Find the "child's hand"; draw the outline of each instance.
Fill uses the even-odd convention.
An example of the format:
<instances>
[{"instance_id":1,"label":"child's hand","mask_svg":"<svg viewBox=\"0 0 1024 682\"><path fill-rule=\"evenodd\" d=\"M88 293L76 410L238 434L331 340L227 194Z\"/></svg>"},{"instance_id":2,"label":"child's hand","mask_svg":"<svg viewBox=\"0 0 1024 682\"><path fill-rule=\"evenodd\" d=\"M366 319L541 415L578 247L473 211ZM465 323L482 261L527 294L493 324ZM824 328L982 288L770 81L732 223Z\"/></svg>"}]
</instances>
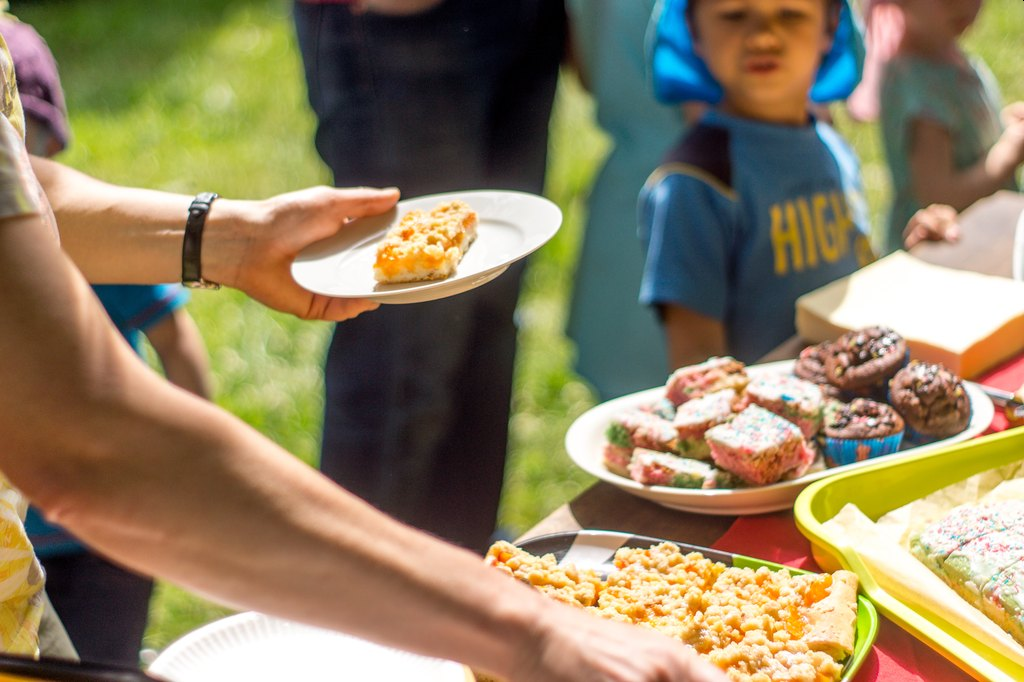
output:
<instances>
[{"instance_id":1,"label":"child's hand","mask_svg":"<svg viewBox=\"0 0 1024 682\"><path fill-rule=\"evenodd\" d=\"M1014 165L1024 164L1024 102L1018 101L1004 107L1001 112L1001 119L1004 126L1003 132L998 143L1004 146L1011 157Z\"/></svg>"},{"instance_id":2,"label":"child's hand","mask_svg":"<svg viewBox=\"0 0 1024 682\"><path fill-rule=\"evenodd\" d=\"M959 239L960 229L957 219L957 212L950 206L942 204L932 204L925 208L918 210L910 219L903 233L904 248L909 249L922 241L945 241L954 243Z\"/></svg>"},{"instance_id":3,"label":"child's hand","mask_svg":"<svg viewBox=\"0 0 1024 682\"><path fill-rule=\"evenodd\" d=\"M1024 121L1024 102L1018 101L1005 106L1001 111L1000 116L1004 127L1008 128Z\"/></svg>"}]
</instances>

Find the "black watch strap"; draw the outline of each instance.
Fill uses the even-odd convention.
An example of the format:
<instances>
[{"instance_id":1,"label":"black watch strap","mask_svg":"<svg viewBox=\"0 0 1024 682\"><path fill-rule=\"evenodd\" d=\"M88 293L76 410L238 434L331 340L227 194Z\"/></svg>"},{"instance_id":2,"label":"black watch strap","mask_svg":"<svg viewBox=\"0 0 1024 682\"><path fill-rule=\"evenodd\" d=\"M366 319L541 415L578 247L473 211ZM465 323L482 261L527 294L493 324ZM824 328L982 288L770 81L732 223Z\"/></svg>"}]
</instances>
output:
<instances>
[{"instance_id":1,"label":"black watch strap","mask_svg":"<svg viewBox=\"0 0 1024 682\"><path fill-rule=\"evenodd\" d=\"M182 247L182 284L191 288L218 289L220 285L202 278L201 267L202 239L206 218L212 203L220 195L210 192L197 194L189 207Z\"/></svg>"}]
</instances>

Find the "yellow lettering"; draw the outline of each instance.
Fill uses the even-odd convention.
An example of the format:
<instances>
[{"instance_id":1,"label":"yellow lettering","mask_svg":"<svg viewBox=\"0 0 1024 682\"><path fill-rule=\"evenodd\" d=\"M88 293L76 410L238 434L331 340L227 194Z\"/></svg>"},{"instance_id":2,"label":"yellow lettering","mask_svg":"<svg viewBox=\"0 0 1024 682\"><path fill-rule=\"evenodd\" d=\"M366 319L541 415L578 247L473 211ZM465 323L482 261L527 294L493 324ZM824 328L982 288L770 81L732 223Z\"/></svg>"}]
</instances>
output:
<instances>
[{"instance_id":1,"label":"yellow lettering","mask_svg":"<svg viewBox=\"0 0 1024 682\"><path fill-rule=\"evenodd\" d=\"M813 196L812 201L815 227L817 236L817 242L821 249L823 258L828 263L835 263L838 259L838 245L836 239L836 221L827 221L826 214L828 199L824 194L818 193Z\"/></svg>"},{"instance_id":2,"label":"yellow lettering","mask_svg":"<svg viewBox=\"0 0 1024 682\"><path fill-rule=\"evenodd\" d=\"M806 254L807 268L816 268L818 264L818 250L815 243L814 232L814 223L812 219L810 207L807 202L806 198L802 197L798 199L796 204L803 230L804 253Z\"/></svg>"},{"instance_id":3,"label":"yellow lettering","mask_svg":"<svg viewBox=\"0 0 1024 682\"><path fill-rule=\"evenodd\" d=\"M786 202L783 216L783 208L778 204L773 205L770 210L771 224L771 237L773 249L775 275L782 276L788 274L790 259L788 251L792 250L792 262L794 270L799 271L803 270L803 260L795 208L791 202Z\"/></svg>"},{"instance_id":4,"label":"yellow lettering","mask_svg":"<svg viewBox=\"0 0 1024 682\"><path fill-rule=\"evenodd\" d=\"M848 233L853 226L845 199L839 192L832 192L829 197L832 207L835 220L834 228L837 259L845 256L850 247Z\"/></svg>"}]
</instances>

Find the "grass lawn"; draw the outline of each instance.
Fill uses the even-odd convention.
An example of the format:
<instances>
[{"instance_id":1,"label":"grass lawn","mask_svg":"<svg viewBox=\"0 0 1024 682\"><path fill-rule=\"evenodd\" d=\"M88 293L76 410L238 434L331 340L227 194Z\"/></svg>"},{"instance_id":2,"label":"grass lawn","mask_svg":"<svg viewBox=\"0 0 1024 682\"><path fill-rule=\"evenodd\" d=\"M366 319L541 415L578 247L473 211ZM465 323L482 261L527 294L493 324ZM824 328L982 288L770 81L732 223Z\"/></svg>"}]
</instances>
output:
<instances>
[{"instance_id":1,"label":"grass lawn","mask_svg":"<svg viewBox=\"0 0 1024 682\"><path fill-rule=\"evenodd\" d=\"M329 180L312 147L313 120L306 106L303 80L285 0L12 0L12 12L34 25L49 42L62 68L74 138L62 161L106 180L187 193L213 189L226 196L257 198ZM566 302L583 219L581 207L592 175L607 150L606 138L594 127L590 102L570 76L560 90L552 130L549 196L565 210L565 224L559 235L532 259L520 308L521 336L512 422L511 452L500 522L514 532L521 532L592 482L572 465L563 451L562 438L571 420L594 403L592 393L571 371L572 348L563 335ZM329 332L327 324L304 322L271 312L234 291L196 292L190 306L208 345L215 377L216 401L312 465L318 449L322 402L321 362ZM1003 86L1005 100L1024 99L1024 72L1019 68L1022 8L1014 2L989 3L968 40L968 48L984 56ZM228 612L169 585L161 585L153 605L147 645L159 649L186 631ZM876 127L854 124L837 111L837 125L861 155L872 215L883 215L887 179Z\"/></svg>"}]
</instances>

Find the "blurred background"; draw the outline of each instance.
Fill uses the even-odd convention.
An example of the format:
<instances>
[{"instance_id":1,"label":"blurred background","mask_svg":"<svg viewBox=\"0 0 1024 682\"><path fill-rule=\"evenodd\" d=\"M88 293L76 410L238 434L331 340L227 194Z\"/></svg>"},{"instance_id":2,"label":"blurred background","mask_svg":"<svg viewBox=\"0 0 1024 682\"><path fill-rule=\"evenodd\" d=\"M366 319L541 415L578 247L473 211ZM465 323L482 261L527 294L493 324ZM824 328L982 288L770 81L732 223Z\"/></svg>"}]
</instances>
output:
<instances>
[{"instance_id":1,"label":"blurred background","mask_svg":"<svg viewBox=\"0 0 1024 682\"><path fill-rule=\"evenodd\" d=\"M190 194L208 189L233 198L259 198L331 180L312 147L313 128L287 0L10 0L12 13L33 25L49 43L61 69L72 128L72 143L59 160L105 180ZM582 210L593 174L609 148L607 139L594 123L591 102L570 72L562 78L552 125L550 168L546 195L560 205L566 218L558 236L531 259L519 308L520 336L509 458L500 524L514 537L585 488L593 479L575 468L564 452L563 437L572 420L595 403L592 390L571 371L573 349L564 335L566 305L583 222ZM317 457L322 405L322 364L330 325L303 321L271 312L234 291L196 292L189 306L210 351L216 402L312 465ZM1020 66L1024 10L1014 2L988 2L966 40L967 49L984 57L1002 86L1004 101L1024 100L1024 70ZM159 650L185 632L229 612L169 585L160 584L152 606L146 646ZM836 125L860 155L874 225L882 224L888 179L876 125L854 123L836 106Z\"/></svg>"}]
</instances>

